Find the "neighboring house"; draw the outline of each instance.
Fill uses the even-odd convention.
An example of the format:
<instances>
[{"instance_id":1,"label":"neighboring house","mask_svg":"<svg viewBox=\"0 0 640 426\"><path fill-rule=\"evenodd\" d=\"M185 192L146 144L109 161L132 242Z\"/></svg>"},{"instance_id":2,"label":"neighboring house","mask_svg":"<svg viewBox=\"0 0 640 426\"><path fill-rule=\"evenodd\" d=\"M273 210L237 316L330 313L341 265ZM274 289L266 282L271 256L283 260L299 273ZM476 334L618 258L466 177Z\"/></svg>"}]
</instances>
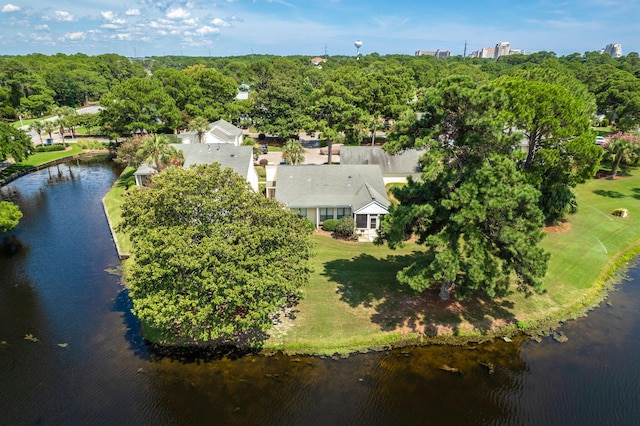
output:
<instances>
[{"instance_id":1,"label":"neighboring house","mask_svg":"<svg viewBox=\"0 0 640 426\"><path fill-rule=\"evenodd\" d=\"M231 144L237 146L241 146L243 142L243 130L222 119L210 124L209 130L202 136L202 143L227 144ZM190 131L176 135L182 140L183 144L195 144L199 143L197 132Z\"/></svg>"},{"instance_id":2,"label":"neighboring house","mask_svg":"<svg viewBox=\"0 0 640 426\"><path fill-rule=\"evenodd\" d=\"M222 168L231 168L245 179L254 191L258 192L258 176L253 164L253 148L249 146L238 146L222 143L216 144L171 144L171 146L182 152L184 157L184 162L183 167L188 168L196 164L204 164L219 163ZM143 186L149 182L152 175L157 173L156 169L146 164L142 164L134 174L136 178L136 185Z\"/></svg>"},{"instance_id":3,"label":"neighboring house","mask_svg":"<svg viewBox=\"0 0 640 426\"><path fill-rule=\"evenodd\" d=\"M389 203L380 167L373 165L278 165L272 184L276 191L270 191L268 195L312 222L318 228L326 219L339 219L345 216L353 217L356 224L356 231L361 241L372 241L377 235L381 217L388 212Z\"/></svg>"},{"instance_id":4,"label":"neighboring house","mask_svg":"<svg viewBox=\"0 0 640 426\"><path fill-rule=\"evenodd\" d=\"M321 67L321 64L327 61L325 58L319 57L315 57L310 60L313 65L317 67Z\"/></svg>"},{"instance_id":5,"label":"neighboring house","mask_svg":"<svg viewBox=\"0 0 640 426\"><path fill-rule=\"evenodd\" d=\"M384 180L384 184L406 182L409 175L416 179L420 178L421 167L419 162L422 151L410 149L394 155L386 153L381 147L369 146L342 146L340 152L340 163L344 165L379 165Z\"/></svg>"},{"instance_id":6,"label":"neighboring house","mask_svg":"<svg viewBox=\"0 0 640 426\"><path fill-rule=\"evenodd\" d=\"M148 186L151 181L151 176L152 176L158 173L158 171L147 163L142 163L138 168L134 174L135 180L137 186Z\"/></svg>"}]
</instances>

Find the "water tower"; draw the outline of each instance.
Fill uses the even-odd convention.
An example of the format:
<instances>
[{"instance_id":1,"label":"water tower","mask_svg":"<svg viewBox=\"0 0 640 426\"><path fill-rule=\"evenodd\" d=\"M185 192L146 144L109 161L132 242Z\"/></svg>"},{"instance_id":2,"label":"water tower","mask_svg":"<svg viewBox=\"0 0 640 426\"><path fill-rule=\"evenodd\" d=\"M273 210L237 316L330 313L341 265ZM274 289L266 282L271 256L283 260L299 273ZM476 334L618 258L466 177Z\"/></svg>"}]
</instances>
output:
<instances>
[{"instance_id":1,"label":"water tower","mask_svg":"<svg viewBox=\"0 0 640 426\"><path fill-rule=\"evenodd\" d=\"M360 53L359 55L359 50L363 43L361 40L356 40L354 43L355 46L357 50L357 53L356 58L359 59Z\"/></svg>"}]
</instances>

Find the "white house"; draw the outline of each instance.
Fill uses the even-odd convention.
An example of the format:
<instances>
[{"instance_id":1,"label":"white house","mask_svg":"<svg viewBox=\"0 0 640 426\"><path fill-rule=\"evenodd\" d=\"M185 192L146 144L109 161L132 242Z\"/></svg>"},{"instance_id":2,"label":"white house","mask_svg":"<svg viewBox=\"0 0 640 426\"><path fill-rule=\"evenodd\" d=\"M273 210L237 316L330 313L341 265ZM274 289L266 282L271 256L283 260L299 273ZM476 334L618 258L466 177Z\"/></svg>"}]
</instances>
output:
<instances>
[{"instance_id":1,"label":"white house","mask_svg":"<svg viewBox=\"0 0 640 426\"><path fill-rule=\"evenodd\" d=\"M232 144L223 143L199 144L171 144L171 146L182 152L184 157L183 167L188 168L195 164L204 164L219 163L222 168L231 168L245 179L254 191L258 192L258 176L253 164L253 148L249 146L236 146ZM134 174L136 179L136 185L143 186L150 181L150 176L157 173L157 170L145 163L141 165Z\"/></svg>"},{"instance_id":2,"label":"white house","mask_svg":"<svg viewBox=\"0 0 640 426\"><path fill-rule=\"evenodd\" d=\"M225 144L231 144L237 146L241 146L243 142L243 130L222 119L215 122L211 123L209 128L202 137L202 143ZM197 132L191 131L178 134L177 136L181 139L183 144L195 144L199 143Z\"/></svg>"}]
</instances>

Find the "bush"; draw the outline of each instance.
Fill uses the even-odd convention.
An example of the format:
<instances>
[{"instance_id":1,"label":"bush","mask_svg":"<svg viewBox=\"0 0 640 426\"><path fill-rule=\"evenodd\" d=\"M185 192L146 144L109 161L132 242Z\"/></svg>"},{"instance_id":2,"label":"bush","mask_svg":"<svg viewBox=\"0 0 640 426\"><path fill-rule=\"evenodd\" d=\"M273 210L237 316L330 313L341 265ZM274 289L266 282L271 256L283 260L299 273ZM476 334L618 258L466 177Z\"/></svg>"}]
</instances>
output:
<instances>
[{"instance_id":1,"label":"bush","mask_svg":"<svg viewBox=\"0 0 640 426\"><path fill-rule=\"evenodd\" d=\"M263 159L260 160L259 165L263 167L264 167L269 164L268 160L263 158ZM266 178L266 175L265 176Z\"/></svg>"},{"instance_id":2,"label":"bush","mask_svg":"<svg viewBox=\"0 0 640 426\"><path fill-rule=\"evenodd\" d=\"M308 219L305 219L305 224L306 230L307 228L310 233L316 230L316 226L313 222Z\"/></svg>"},{"instance_id":3,"label":"bush","mask_svg":"<svg viewBox=\"0 0 640 426\"><path fill-rule=\"evenodd\" d=\"M337 219L328 219L324 221L322 226L323 230L330 232L335 232L338 221Z\"/></svg>"},{"instance_id":4,"label":"bush","mask_svg":"<svg viewBox=\"0 0 640 426\"><path fill-rule=\"evenodd\" d=\"M77 146L83 149L105 149L109 147L109 142L89 141L85 140L81 140L77 142Z\"/></svg>"},{"instance_id":5,"label":"bush","mask_svg":"<svg viewBox=\"0 0 640 426\"><path fill-rule=\"evenodd\" d=\"M64 145L60 144L56 144L52 145L46 145L44 146L40 145L35 147L35 152L47 152L60 151L64 151L65 149Z\"/></svg>"},{"instance_id":6,"label":"bush","mask_svg":"<svg viewBox=\"0 0 640 426\"><path fill-rule=\"evenodd\" d=\"M337 237L345 239L355 239L355 222L353 218L349 216L345 216L338 220L335 229L335 233Z\"/></svg>"}]
</instances>

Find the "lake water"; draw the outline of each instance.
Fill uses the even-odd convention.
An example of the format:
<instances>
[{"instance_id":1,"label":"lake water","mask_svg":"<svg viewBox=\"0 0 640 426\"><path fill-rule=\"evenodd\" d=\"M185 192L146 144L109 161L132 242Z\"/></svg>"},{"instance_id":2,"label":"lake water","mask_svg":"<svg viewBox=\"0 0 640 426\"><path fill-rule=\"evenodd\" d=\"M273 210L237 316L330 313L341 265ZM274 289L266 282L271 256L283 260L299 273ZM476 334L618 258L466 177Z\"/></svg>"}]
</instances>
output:
<instances>
[{"instance_id":1,"label":"lake water","mask_svg":"<svg viewBox=\"0 0 640 426\"><path fill-rule=\"evenodd\" d=\"M129 312L130 302L113 271L120 267L100 202L119 172L112 164L101 162L76 162L27 175L0 190L0 197L18 203L25 215L0 252L0 425L43 424L117 424L158 425L207 424L288 425L518 424L533 425L639 425L640 417L640 268L629 270L630 279L585 318L567 323L560 329L570 340L561 344L548 337L537 343L526 338L460 347L432 346L352 356L346 359L277 356L211 357L207 359L169 358L150 351L142 341L136 320ZM457 367L461 373L444 372L442 365Z\"/></svg>"}]
</instances>

